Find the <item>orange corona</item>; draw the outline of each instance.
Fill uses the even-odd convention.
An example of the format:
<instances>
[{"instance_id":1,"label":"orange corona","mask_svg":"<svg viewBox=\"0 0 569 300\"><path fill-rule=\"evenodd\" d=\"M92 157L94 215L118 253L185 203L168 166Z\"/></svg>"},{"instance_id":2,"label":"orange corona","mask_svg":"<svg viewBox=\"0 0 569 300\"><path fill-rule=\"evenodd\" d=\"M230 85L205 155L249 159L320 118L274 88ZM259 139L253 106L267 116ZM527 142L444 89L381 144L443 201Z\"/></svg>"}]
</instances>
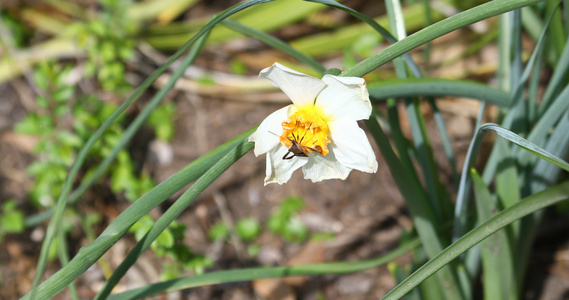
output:
<instances>
[{"instance_id":1,"label":"orange corona","mask_svg":"<svg viewBox=\"0 0 569 300\"><path fill-rule=\"evenodd\" d=\"M322 155L327 155L329 151L327 146L330 142L329 135L329 130L326 119L326 115L317 107L313 105L307 105L296 109L287 120L282 123L283 133L280 137L281 143L290 148L282 159L290 159L296 156L307 156L311 153L318 153Z\"/></svg>"}]
</instances>

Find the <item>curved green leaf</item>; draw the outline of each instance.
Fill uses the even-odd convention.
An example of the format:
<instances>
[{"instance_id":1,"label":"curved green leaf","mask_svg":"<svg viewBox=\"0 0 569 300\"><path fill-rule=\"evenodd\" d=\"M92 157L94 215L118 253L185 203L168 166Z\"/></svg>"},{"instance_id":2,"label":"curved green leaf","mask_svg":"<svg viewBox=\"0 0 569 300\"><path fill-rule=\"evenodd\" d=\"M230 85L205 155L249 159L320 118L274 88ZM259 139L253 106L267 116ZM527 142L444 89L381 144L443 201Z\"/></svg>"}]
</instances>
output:
<instances>
[{"instance_id":1,"label":"curved green leaf","mask_svg":"<svg viewBox=\"0 0 569 300\"><path fill-rule=\"evenodd\" d=\"M408 277L382 299L400 299L413 288L473 246L477 244L507 225L521 218L546 207L557 203L569 199L569 181L553 187L552 187L528 197L506 209L474 229L448 247Z\"/></svg>"},{"instance_id":2,"label":"curved green leaf","mask_svg":"<svg viewBox=\"0 0 569 300\"><path fill-rule=\"evenodd\" d=\"M515 270L511 246L509 242L507 234L505 230L501 230L482 242L481 256L482 256L483 273L482 277L484 290L484 299L489 299L498 298L504 300L510 299L514 300L518 299L517 294ZM472 168L471 173L475 194L478 219L480 224L489 219L499 210L494 200L490 191L476 171Z\"/></svg>"},{"instance_id":3,"label":"curved green leaf","mask_svg":"<svg viewBox=\"0 0 569 300\"><path fill-rule=\"evenodd\" d=\"M387 263L420 245L419 239L414 239L395 249L389 253L380 257L372 259L359 261L340 262L304 265L278 267L264 268L250 268L234 270L212 272L203 275L183 277L173 280L162 282L131 290L126 292L111 295L106 299L111 300L119 300L136 299L179 290L208 285L252 280L262 278L272 278L292 276L297 276L339 274L355 272L377 267Z\"/></svg>"},{"instance_id":4,"label":"curved green leaf","mask_svg":"<svg viewBox=\"0 0 569 300\"><path fill-rule=\"evenodd\" d=\"M433 96L437 97L444 96L450 96L476 99L503 107L509 107L511 100L510 96L504 92L476 82L463 80L454 80L438 78L426 78L421 78L393 79L370 83L368 86L370 97L374 99L385 99L394 97Z\"/></svg>"},{"instance_id":5,"label":"curved green leaf","mask_svg":"<svg viewBox=\"0 0 569 300\"><path fill-rule=\"evenodd\" d=\"M474 167L474 163L481 145L482 139L488 130L493 130L500 136L509 141L514 143L532 154L549 162L569 172L569 164L540 147L512 132L495 124L489 123L481 126L474 136L467 152L466 158L457 195L457 206L455 212L455 219L454 238L456 239L462 235L466 227L466 203L465 199L468 199L468 195L470 188L470 181L469 170Z\"/></svg>"}]
</instances>

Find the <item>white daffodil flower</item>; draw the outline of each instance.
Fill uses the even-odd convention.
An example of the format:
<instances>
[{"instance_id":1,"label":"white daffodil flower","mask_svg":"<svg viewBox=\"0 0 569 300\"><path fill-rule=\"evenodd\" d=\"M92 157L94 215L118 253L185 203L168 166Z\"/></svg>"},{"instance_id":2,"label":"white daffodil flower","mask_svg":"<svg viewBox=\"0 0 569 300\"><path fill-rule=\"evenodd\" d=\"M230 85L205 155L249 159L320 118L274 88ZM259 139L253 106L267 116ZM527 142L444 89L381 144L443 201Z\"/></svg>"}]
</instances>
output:
<instances>
[{"instance_id":1,"label":"white daffodil flower","mask_svg":"<svg viewBox=\"0 0 569 300\"><path fill-rule=\"evenodd\" d=\"M276 62L274 65L261 71L259 76L270 80L274 86L279 87L294 103L276 111L267 117L248 140L255 143L254 154L258 156L267 153L267 159L265 185L271 183L285 184L291 177L295 170L302 167L304 178L317 182L328 179L345 179L352 169L375 174L378 166L374 153L364 131L357 124L357 120L369 119L372 109L364 78L327 75L320 79L295 71Z\"/></svg>"}]
</instances>

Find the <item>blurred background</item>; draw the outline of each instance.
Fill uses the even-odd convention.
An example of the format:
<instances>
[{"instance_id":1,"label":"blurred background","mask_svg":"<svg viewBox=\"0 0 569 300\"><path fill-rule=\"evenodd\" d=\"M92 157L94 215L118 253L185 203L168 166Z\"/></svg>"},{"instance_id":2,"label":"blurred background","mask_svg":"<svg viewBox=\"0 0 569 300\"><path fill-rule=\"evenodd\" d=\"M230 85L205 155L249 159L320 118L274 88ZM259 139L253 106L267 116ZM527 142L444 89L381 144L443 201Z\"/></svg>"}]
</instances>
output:
<instances>
[{"instance_id":1,"label":"blurred background","mask_svg":"<svg viewBox=\"0 0 569 300\"><path fill-rule=\"evenodd\" d=\"M214 15L239 1L159 0L136 1L86 0L3 0L0 4L0 269L0 299L17 299L30 290L47 221L44 212L53 207L75 156L87 139L127 96ZM299 170L286 185L263 185L265 158L248 153L202 194L131 268L115 290L120 291L185 275L263 265L272 266L367 259L385 254L411 235L414 228L402 198L374 143L379 165L377 174L351 173L346 181L327 181L315 184L303 179ZM71 257L103 231L104 227L140 196L202 155L261 122L267 115L289 103L287 96L256 75L276 61L314 76L314 71L266 45L221 26L213 31L202 53L101 179L67 208L63 223L66 233L65 241L54 242L45 278L59 269L58 248L64 247ZM263 4L244 11L231 18L248 26L270 33L322 62L328 68L348 68L388 45L375 31L343 12L317 4L290 0ZM377 299L396 285L392 270L409 265L413 258L407 254L388 266L351 274L275 279L202 287L170 294L156 299ZM412 51L412 56L427 76L451 79L468 79L495 86L498 59L496 18L489 19L443 36L426 46ZM567 299L569 295L569 249L566 216L553 209L547 212L535 242L523 299ZM180 194L177 193L141 221L76 282L80 297L91 299L129 251ZM460 167L472 137L479 101L450 98L437 99ZM164 85L172 71L168 69L93 148L76 184L94 171L155 92ZM423 0L407 0L403 8L409 34L456 13L486 1L431 0L427 11ZM422 105L443 183L454 199L457 191L429 106ZM342 3L388 26L383 1L348 0ZM391 63L365 76L367 82L397 77ZM522 38L525 58L532 52L538 33L527 31ZM497 108L488 106L483 120L490 122L497 119ZM412 136L404 114L400 115L405 135ZM56 299L69 299L67 290ZM546 82L550 73L544 72L541 81Z\"/></svg>"}]
</instances>

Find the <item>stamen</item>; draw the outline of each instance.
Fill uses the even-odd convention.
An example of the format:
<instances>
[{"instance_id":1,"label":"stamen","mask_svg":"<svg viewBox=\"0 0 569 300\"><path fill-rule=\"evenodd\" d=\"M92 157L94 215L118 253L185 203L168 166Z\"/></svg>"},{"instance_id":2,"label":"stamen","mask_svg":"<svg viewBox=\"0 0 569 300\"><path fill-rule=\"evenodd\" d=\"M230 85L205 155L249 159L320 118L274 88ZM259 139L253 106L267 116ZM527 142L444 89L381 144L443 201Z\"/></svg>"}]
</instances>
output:
<instances>
[{"instance_id":1,"label":"stamen","mask_svg":"<svg viewBox=\"0 0 569 300\"><path fill-rule=\"evenodd\" d=\"M327 155L329 151L326 145L330 143L328 135L329 131L326 119L321 111L316 107L312 105L308 105L297 109L286 121L282 123L283 130L283 134L280 139L284 146L298 148L298 152L299 152L305 155L309 153L317 152L323 155Z\"/></svg>"}]
</instances>

